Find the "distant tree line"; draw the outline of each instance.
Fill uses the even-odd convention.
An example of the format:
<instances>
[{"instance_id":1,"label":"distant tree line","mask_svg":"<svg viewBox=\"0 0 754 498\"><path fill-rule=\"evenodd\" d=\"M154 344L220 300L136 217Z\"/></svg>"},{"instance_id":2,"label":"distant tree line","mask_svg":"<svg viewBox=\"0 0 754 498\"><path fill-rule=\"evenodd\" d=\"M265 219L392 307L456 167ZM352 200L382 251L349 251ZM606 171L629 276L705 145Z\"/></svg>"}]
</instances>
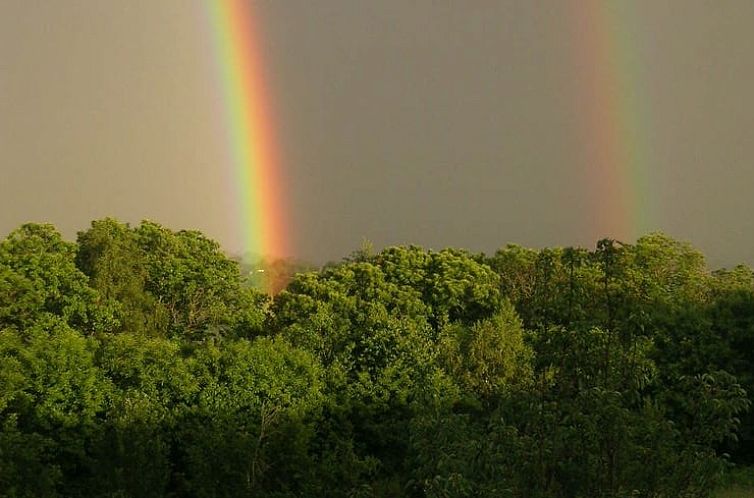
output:
<instances>
[{"instance_id":1,"label":"distant tree line","mask_svg":"<svg viewBox=\"0 0 754 498\"><path fill-rule=\"evenodd\" d=\"M296 274L274 297L260 291L216 243L195 231L173 231L148 221L134 227L104 218L69 243L50 225L24 224L0 243L0 497L356 497L705 497L732 461L749 461L754 447L754 420L748 410L754 387L754 273L746 267L709 272L701 253L662 234L647 235L631 245L603 239L594 250L567 248L535 250L509 245L490 256L452 249L436 252L414 247L392 247L376 253L365 247L336 264Z\"/></svg>"}]
</instances>

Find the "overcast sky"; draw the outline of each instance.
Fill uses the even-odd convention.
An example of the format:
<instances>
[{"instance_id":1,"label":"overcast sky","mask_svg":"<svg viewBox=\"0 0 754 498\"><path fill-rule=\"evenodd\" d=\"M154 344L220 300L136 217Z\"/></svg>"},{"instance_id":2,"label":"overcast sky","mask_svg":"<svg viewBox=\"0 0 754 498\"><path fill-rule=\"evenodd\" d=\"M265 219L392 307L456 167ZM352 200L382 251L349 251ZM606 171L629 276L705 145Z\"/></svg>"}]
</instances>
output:
<instances>
[{"instance_id":1,"label":"overcast sky","mask_svg":"<svg viewBox=\"0 0 754 498\"><path fill-rule=\"evenodd\" d=\"M272 0L255 2L275 113L294 256L317 263L341 258L369 238L376 247L411 242L436 249L448 246L491 252L508 241L535 247L550 245L592 245L601 235L594 210L600 195L585 162L585 91L591 74L579 52L586 49L573 35L579 13L587 12L598 0L441 1ZM222 109L206 14L200 0L0 0L0 236L27 221L52 221L69 239L95 219L110 215L134 223L146 217L174 228L196 228L219 240L231 253L240 250L221 123ZM622 23L633 65L624 72L627 82L642 86L638 124L644 136L645 201L653 206L644 230L663 230L704 250L714 265L754 264L754 0L647 0L628 3L634 14Z\"/></svg>"}]
</instances>

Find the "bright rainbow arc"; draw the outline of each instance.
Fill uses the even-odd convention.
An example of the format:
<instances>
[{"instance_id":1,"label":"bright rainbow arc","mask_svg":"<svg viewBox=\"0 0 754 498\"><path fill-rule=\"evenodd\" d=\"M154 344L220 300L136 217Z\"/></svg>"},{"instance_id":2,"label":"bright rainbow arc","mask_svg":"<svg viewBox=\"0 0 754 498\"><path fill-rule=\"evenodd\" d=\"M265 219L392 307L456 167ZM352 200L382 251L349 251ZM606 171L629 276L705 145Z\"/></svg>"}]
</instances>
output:
<instances>
[{"instance_id":1,"label":"bright rainbow arc","mask_svg":"<svg viewBox=\"0 0 754 498\"><path fill-rule=\"evenodd\" d=\"M583 138L587 160L588 174L595 197L595 205L591 206L597 235L623 239L634 239L649 229L650 217L652 211L648 165L649 113L644 107L648 102L644 84L644 66L641 56L636 6L631 3L608 0L581 0L573 2L575 49L579 65L586 74L584 92L581 101L586 102L586 124Z\"/></svg>"},{"instance_id":2,"label":"bright rainbow arc","mask_svg":"<svg viewBox=\"0 0 754 498\"><path fill-rule=\"evenodd\" d=\"M255 18L247 0L207 0L212 27L212 33L219 72L221 76L227 137L232 155L237 208L244 252L253 256L273 259L289 255L289 250L286 231L287 224L282 201L281 174L269 105L272 99L264 83L263 59L258 40L258 32L254 23Z\"/></svg>"}]
</instances>

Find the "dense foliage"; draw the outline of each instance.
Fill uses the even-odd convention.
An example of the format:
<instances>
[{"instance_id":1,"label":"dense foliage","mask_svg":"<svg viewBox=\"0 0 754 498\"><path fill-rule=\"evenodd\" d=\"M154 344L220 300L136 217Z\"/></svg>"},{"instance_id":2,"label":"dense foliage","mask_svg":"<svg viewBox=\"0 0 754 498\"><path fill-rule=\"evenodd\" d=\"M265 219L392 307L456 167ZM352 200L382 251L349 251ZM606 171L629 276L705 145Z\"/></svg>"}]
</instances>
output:
<instances>
[{"instance_id":1,"label":"dense foliage","mask_svg":"<svg viewBox=\"0 0 754 498\"><path fill-rule=\"evenodd\" d=\"M257 290L215 243L194 231L174 232L148 221L134 228L109 219L97 221L70 244L50 225L24 225L0 242L0 496L7 497L534 497L707 497L729 459L749 460L754 440L754 419L747 412L754 389L754 274L746 267L710 272L698 251L658 233L628 245L604 239L593 251L575 248L534 250L509 245L489 257L451 249L435 252L413 247L394 247L375 254L365 249L318 271L299 273L273 298Z\"/></svg>"}]
</instances>

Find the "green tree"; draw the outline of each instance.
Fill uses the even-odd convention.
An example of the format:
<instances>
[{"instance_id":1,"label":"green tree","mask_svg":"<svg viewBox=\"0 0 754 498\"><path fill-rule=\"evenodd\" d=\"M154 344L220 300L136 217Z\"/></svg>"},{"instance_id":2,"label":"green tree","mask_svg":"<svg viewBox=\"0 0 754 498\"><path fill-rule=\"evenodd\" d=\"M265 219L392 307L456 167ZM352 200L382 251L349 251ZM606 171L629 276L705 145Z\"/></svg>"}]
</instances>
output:
<instances>
[{"instance_id":1,"label":"green tree","mask_svg":"<svg viewBox=\"0 0 754 498\"><path fill-rule=\"evenodd\" d=\"M76 262L80 270L89 277L91 286L97 290L102 297L117 304L117 315L121 325L119 330L134 333L165 335L167 326L167 310L154 296L145 289L148 277L146 262L147 258L143 250L139 247L135 232L127 225L109 218L92 222L90 230L79 232L77 241L78 247Z\"/></svg>"},{"instance_id":2,"label":"green tree","mask_svg":"<svg viewBox=\"0 0 754 498\"><path fill-rule=\"evenodd\" d=\"M112 310L96 291L89 287L87 276L80 272L75 264L76 245L63 241L59 233L50 225L27 224L12 232L0 245L0 328L11 327L17 330L24 330L35 325L62 322L88 333L110 330L116 325Z\"/></svg>"},{"instance_id":3,"label":"green tree","mask_svg":"<svg viewBox=\"0 0 754 498\"><path fill-rule=\"evenodd\" d=\"M41 481L32 480L15 483L17 496L33 495L42 485L53 497L57 491L64 496L81 496L92 475L97 472L97 465L90 457L90 451L101 436L101 420L110 388L108 383L94 364L96 340L85 338L65 325L60 324L51 329L32 328L21 333L10 330L0 331L0 376L10 381L2 389L3 406L0 406L0 418L3 422L3 444L19 445L21 440L27 445L22 453L2 453L1 469L30 468L39 473ZM2 470L0 481L14 480Z\"/></svg>"},{"instance_id":4,"label":"green tree","mask_svg":"<svg viewBox=\"0 0 754 498\"><path fill-rule=\"evenodd\" d=\"M230 259L221 252L218 244L195 231L173 232L155 223L146 221L134 230L136 241L145 259L146 277L145 288L166 311L169 333L196 340L229 336L249 336L259 334L265 317L266 296L242 285L238 264Z\"/></svg>"},{"instance_id":5,"label":"green tree","mask_svg":"<svg viewBox=\"0 0 754 498\"><path fill-rule=\"evenodd\" d=\"M253 341L239 340L220 350L208 344L196 350L195 376L202 386L195 404L180 411L176 424L179 468L176 478L178 487L192 496L256 496L297 487L296 473L299 477L309 463L306 453L306 443L312 431L310 419L318 412L322 397L321 368L312 355L292 347L284 341L261 338Z\"/></svg>"},{"instance_id":6,"label":"green tree","mask_svg":"<svg viewBox=\"0 0 754 498\"><path fill-rule=\"evenodd\" d=\"M440 361L445 371L451 374L458 384L474 396L483 400L493 399L512 386L524 386L531 381L530 350L524 342L524 336L520 320L511 305L507 304L494 316L480 321L470 327L459 324L450 325L443 332L439 341L441 356Z\"/></svg>"}]
</instances>

